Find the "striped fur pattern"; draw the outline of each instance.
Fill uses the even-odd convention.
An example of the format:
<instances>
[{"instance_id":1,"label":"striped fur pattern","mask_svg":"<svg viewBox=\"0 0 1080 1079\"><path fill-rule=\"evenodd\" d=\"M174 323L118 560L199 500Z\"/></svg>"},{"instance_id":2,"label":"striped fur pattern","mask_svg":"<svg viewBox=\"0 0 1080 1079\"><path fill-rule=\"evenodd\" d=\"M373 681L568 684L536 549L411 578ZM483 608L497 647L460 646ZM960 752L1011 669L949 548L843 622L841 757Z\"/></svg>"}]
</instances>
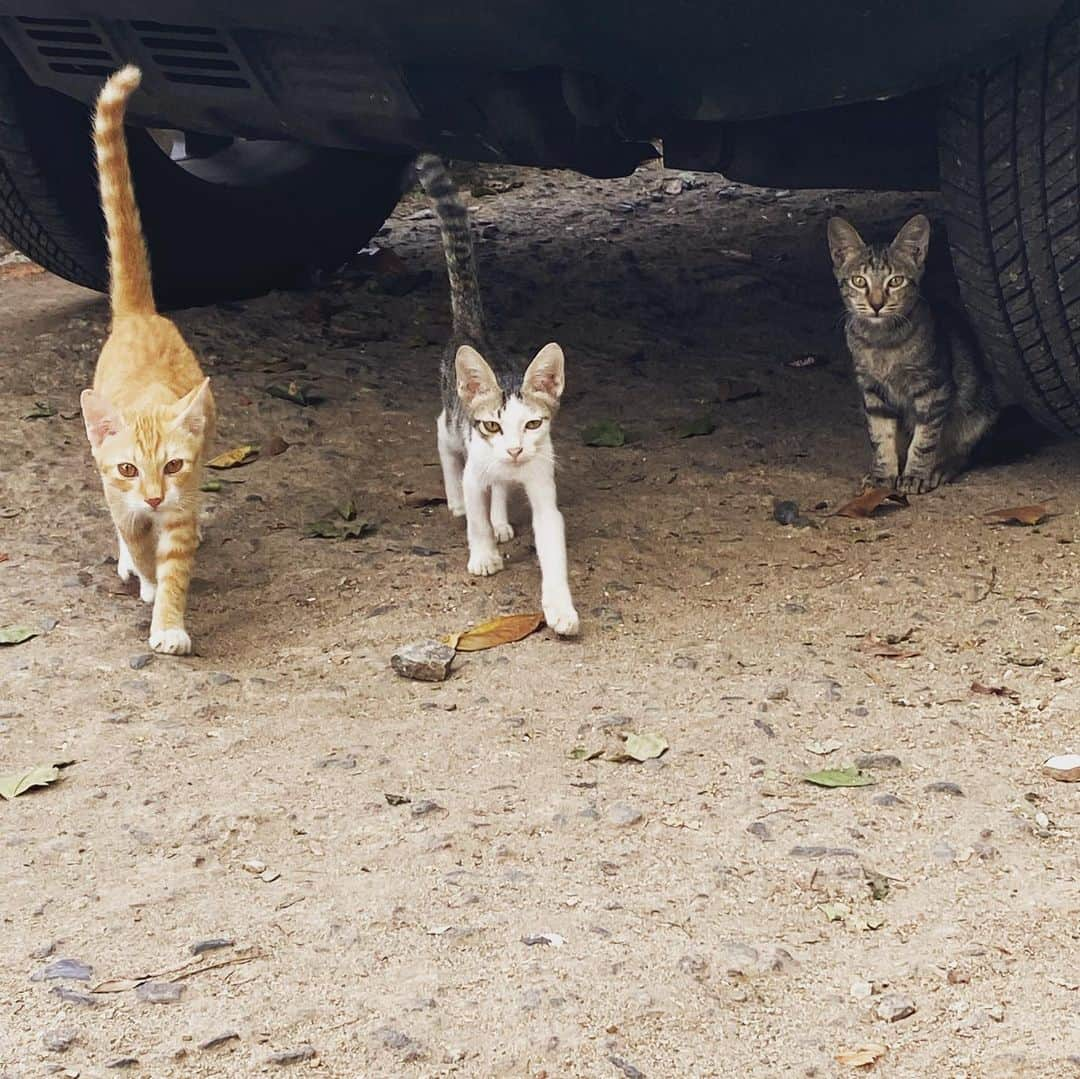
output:
<instances>
[{"instance_id":1,"label":"striped fur pattern","mask_svg":"<svg viewBox=\"0 0 1080 1079\"><path fill-rule=\"evenodd\" d=\"M907 222L889 245L866 245L854 227L840 217L831 219L828 229L829 247L836 278L846 309L846 337L861 394L874 457L869 482L908 493L924 493L952 480L968 466L972 451L994 423L1000 410L973 334L956 314L943 307L935 310L919 291L930 240L930 222L920 213Z\"/></svg>"},{"instance_id":2,"label":"striped fur pattern","mask_svg":"<svg viewBox=\"0 0 1080 1079\"><path fill-rule=\"evenodd\" d=\"M438 446L449 510L456 516L466 516L470 573L483 577L501 571L504 562L497 545L511 541L515 533L509 519L509 492L522 487L530 504L535 545L541 572L541 601L547 624L560 636L576 635L580 624L569 590L564 521L557 502L551 429L565 385L565 359L560 345L549 343L527 365L514 358L500 357L492 350L486 333L467 210L440 158L423 154L416 163L420 182L433 204L442 236L451 293L454 331L441 359L442 410L437 422Z\"/></svg>"},{"instance_id":3,"label":"striped fur pattern","mask_svg":"<svg viewBox=\"0 0 1080 1079\"><path fill-rule=\"evenodd\" d=\"M123 124L127 101L140 83L140 71L129 65L111 77L100 94L94 127L101 199L110 253L112 327L99 357L92 389L83 390L81 401L86 430L118 539L118 574L125 582L134 574L139 579L141 599L153 605L149 643L156 652L187 655L193 647L185 625L188 590L199 538L198 515L201 472L216 420L209 381L174 323L156 313L149 264L129 169Z\"/></svg>"}]
</instances>

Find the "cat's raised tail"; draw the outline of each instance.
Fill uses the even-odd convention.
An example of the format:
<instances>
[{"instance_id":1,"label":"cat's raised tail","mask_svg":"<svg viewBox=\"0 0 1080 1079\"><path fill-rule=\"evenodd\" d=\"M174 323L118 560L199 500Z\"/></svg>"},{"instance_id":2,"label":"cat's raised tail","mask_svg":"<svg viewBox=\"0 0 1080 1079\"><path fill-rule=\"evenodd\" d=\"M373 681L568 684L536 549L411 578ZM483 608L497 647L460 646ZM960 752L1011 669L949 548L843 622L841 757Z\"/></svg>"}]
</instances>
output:
<instances>
[{"instance_id":1,"label":"cat's raised tail","mask_svg":"<svg viewBox=\"0 0 1080 1079\"><path fill-rule=\"evenodd\" d=\"M440 157L432 154L421 154L416 161L416 168L421 186L431 200L440 225L450 286L455 337L482 347L484 342L484 321L467 208L461 200L456 187Z\"/></svg>"},{"instance_id":2,"label":"cat's raised tail","mask_svg":"<svg viewBox=\"0 0 1080 1079\"><path fill-rule=\"evenodd\" d=\"M94 124L94 140L98 169L100 200L106 224L110 264L110 293L113 317L156 313L150 267L130 170L124 126L124 119L129 98L140 85L142 74L136 66L128 65L113 74L104 85L97 100Z\"/></svg>"}]
</instances>

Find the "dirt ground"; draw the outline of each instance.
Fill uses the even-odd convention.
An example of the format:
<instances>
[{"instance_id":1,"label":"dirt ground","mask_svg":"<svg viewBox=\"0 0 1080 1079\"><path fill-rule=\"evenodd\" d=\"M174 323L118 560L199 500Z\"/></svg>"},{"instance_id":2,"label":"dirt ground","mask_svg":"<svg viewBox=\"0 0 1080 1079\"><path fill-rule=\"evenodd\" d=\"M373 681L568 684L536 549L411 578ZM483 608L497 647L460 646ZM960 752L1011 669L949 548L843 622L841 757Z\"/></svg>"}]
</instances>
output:
<instances>
[{"instance_id":1,"label":"dirt ground","mask_svg":"<svg viewBox=\"0 0 1080 1079\"><path fill-rule=\"evenodd\" d=\"M580 641L557 641L545 630L517 644L458 658L445 684L399 679L387 662L396 645L538 606L538 574L525 519L500 576L469 578L463 522L415 497L438 494L436 365L450 317L435 224L411 195L380 237L418 278L370 277L370 258L320 289L177 313L213 378L222 419L218 448L282 437L289 449L217 477L188 623L199 655L145 660L149 611L117 581L112 534L77 410L107 324L103 299L43 274L0 274L0 622L29 624L40 636L0 650L0 772L70 759L60 782L0 805L0 1076L241 1076L280 1070L274 1054L301 1049L291 1071L346 1077L1039 1076L1080 1074L1079 789L1042 776L1046 756L1077 750L1077 446L1054 442L869 521L828 515L858 490L869 454L842 346L823 228L836 209L884 232L932 201L905 195L762 192L649 167L620 182L494 169L478 178L474 202L485 297L504 341L525 353L557 338L568 354L568 393L555 430ZM359 539L304 539L304 527L350 497L376 530ZM647 764L579 759L631 732L662 734L671 749ZM1035 529L989 525L984 511L1052 499L1057 514ZM802 776L861 762L874 785L825 790ZM614 418L630 433L621 448L584 446L582 427ZM34 973L64 957L92 966L89 980L33 980ZM133 985L149 975L184 986L171 1004L142 1000ZM773 499L796 499L812 525L792 528L773 520ZM305 409L264 391L293 379L321 401ZM714 433L681 439L679 427L708 414ZM191 944L212 937L234 942L192 961ZM835 1056L862 1048L873 1063L860 1072ZM733 401L731 380L751 380L761 393ZM25 420L38 401L57 415Z\"/></svg>"}]
</instances>

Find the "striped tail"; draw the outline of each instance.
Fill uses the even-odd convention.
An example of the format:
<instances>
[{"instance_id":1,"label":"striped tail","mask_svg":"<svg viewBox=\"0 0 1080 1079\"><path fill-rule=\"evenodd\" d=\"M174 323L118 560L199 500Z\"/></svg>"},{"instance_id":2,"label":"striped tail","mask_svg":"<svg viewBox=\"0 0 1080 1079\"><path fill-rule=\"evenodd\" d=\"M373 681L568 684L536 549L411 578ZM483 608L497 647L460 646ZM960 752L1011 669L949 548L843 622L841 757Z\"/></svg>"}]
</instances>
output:
<instances>
[{"instance_id":1,"label":"striped tail","mask_svg":"<svg viewBox=\"0 0 1080 1079\"><path fill-rule=\"evenodd\" d=\"M484 321L468 213L442 160L436 155L422 154L417 158L416 167L421 185L431 200L440 225L450 286L455 336L480 344L484 341Z\"/></svg>"},{"instance_id":2,"label":"striped tail","mask_svg":"<svg viewBox=\"0 0 1080 1079\"><path fill-rule=\"evenodd\" d=\"M110 263L110 292L113 317L156 313L149 262L131 176L124 127L124 118L128 100L141 83L141 73L138 68L128 65L116 72L107 80L98 97L94 125L94 140L97 159L101 205L106 225Z\"/></svg>"}]
</instances>

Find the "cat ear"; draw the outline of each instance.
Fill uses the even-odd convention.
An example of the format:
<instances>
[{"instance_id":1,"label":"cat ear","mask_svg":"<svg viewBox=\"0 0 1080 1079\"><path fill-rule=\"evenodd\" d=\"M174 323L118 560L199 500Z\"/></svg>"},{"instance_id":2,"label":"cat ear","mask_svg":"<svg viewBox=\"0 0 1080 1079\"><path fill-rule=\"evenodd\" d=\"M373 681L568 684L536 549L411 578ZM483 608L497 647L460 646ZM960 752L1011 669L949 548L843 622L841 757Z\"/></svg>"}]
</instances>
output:
<instances>
[{"instance_id":1,"label":"cat ear","mask_svg":"<svg viewBox=\"0 0 1080 1079\"><path fill-rule=\"evenodd\" d=\"M210 379L206 378L176 404L177 414L175 426L184 428L192 434L199 435L204 433L208 423L211 398L209 387Z\"/></svg>"},{"instance_id":2,"label":"cat ear","mask_svg":"<svg viewBox=\"0 0 1080 1079\"><path fill-rule=\"evenodd\" d=\"M928 251L931 227L928 218L922 214L918 214L904 224L890 246L894 250L906 256L921 268L925 262Z\"/></svg>"},{"instance_id":3,"label":"cat ear","mask_svg":"<svg viewBox=\"0 0 1080 1079\"><path fill-rule=\"evenodd\" d=\"M122 418L115 408L105 397L91 389L86 389L81 393L80 401L87 435L93 449L97 449L106 438L117 434L124 425Z\"/></svg>"},{"instance_id":4,"label":"cat ear","mask_svg":"<svg viewBox=\"0 0 1080 1079\"><path fill-rule=\"evenodd\" d=\"M455 361L458 394L464 405L469 409L479 399L492 395L499 395L499 388L497 379L489 366L477 350L469 345L462 345L457 351Z\"/></svg>"},{"instance_id":5,"label":"cat ear","mask_svg":"<svg viewBox=\"0 0 1080 1079\"><path fill-rule=\"evenodd\" d=\"M558 401L565 389L564 366L564 353L557 343L549 343L540 350L529 366L523 378L523 391L527 394L547 399L554 403Z\"/></svg>"},{"instance_id":6,"label":"cat ear","mask_svg":"<svg viewBox=\"0 0 1080 1079\"><path fill-rule=\"evenodd\" d=\"M863 249L865 245L860 235L852 225L840 217L832 217L828 223L828 239L830 254L834 266L837 270L853 255Z\"/></svg>"}]
</instances>

